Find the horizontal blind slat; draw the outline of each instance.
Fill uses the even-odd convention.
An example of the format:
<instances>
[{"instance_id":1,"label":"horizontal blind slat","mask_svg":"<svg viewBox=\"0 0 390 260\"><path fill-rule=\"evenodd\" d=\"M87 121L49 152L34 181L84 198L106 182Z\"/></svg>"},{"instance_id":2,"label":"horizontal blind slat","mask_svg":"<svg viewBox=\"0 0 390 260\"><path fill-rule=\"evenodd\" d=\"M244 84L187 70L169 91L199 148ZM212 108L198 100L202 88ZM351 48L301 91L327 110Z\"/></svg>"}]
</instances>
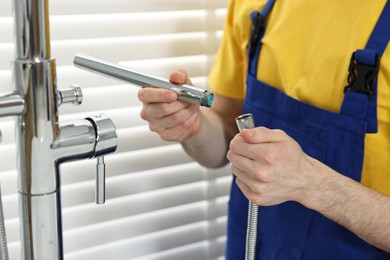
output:
<instances>
[{"instance_id":1,"label":"horizontal blind slat","mask_svg":"<svg viewBox=\"0 0 390 260\"><path fill-rule=\"evenodd\" d=\"M116 198L110 198L105 205L102 206L91 203L64 208L64 217L67 216L69 218L64 219L64 225L66 229L75 229L88 225L99 224L100 222L113 221L116 219L127 218L133 216L147 214L150 212L158 212L164 209L175 207L182 205L197 203L205 200L205 196L204 192L205 184L201 182L189 184L158 190L159 191L150 191L134 195L124 196Z\"/></svg>"},{"instance_id":2,"label":"horizontal blind slat","mask_svg":"<svg viewBox=\"0 0 390 260\"><path fill-rule=\"evenodd\" d=\"M117 219L114 221L105 222L89 226L83 226L73 230L67 230L64 234L65 241L69 241L65 245L65 251L76 251L85 248L111 243L111 242L126 239L136 239L141 236L147 235L151 233L157 234L158 233L167 230L204 221L206 207L205 203L200 202L152 212L151 213L134 216L122 219ZM100 234L106 234L103 236ZM180 218L175 217L180 216Z\"/></svg>"},{"instance_id":3,"label":"horizontal blind slat","mask_svg":"<svg viewBox=\"0 0 390 260\"><path fill-rule=\"evenodd\" d=\"M132 0L113 0L109 1L101 0L85 0L81 1L75 0L60 1L56 0L51 0L49 3L50 14L55 15L84 14L111 13L138 12L145 12L173 10L184 10L203 9L207 0L188 0L184 1L170 0L150 0L146 1ZM0 1L0 16L11 16L11 1ZM217 8L226 8L228 0L217 0L215 6Z\"/></svg>"},{"instance_id":4,"label":"horizontal blind slat","mask_svg":"<svg viewBox=\"0 0 390 260\"><path fill-rule=\"evenodd\" d=\"M128 239L115 242L74 252L65 255L65 258L70 260L75 259L94 259L98 260L115 259L130 259L155 252L156 251L162 251L202 241L206 238L205 230L207 229L207 222L202 222L182 227L176 228L162 232L148 234L132 239ZM156 246L159 248L156 250Z\"/></svg>"},{"instance_id":5,"label":"horizontal blind slat","mask_svg":"<svg viewBox=\"0 0 390 260\"><path fill-rule=\"evenodd\" d=\"M119 14L114 16L110 14L73 16L53 16L51 19L51 36L54 41L58 40L92 38L104 38L130 36L153 35L205 31L205 19L206 13L201 10L192 10L190 11L168 12L161 12L157 13L153 12L140 13L132 14L134 13ZM72 32L68 29L77 26L77 32ZM156 23L158 21L158 27Z\"/></svg>"},{"instance_id":6,"label":"horizontal blind slat","mask_svg":"<svg viewBox=\"0 0 390 260\"><path fill-rule=\"evenodd\" d=\"M117 61L160 58L175 56L187 56L204 54L207 36L204 32L196 32L192 33L188 33L164 35L151 35L128 37L106 38L77 40L57 41L52 42L52 56L56 58L58 66L73 64L73 58L78 52L88 53L100 57L106 57L111 60ZM93 46L93 51L91 52L91 46Z\"/></svg>"},{"instance_id":7,"label":"horizontal blind slat","mask_svg":"<svg viewBox=\"0 0 390 260\"><path fill-rule=\"evenodd\" d=\"M209 258L208 257L207 252L209 245L207 242L200 242L187 245L173 248L168 250L160 251L157 253L135 258L132 260L144 260L157 259L161 260L184 259L211 259Z\"/></svg>"},{"instance_id":8,"label":"horizontal blind slat","mask_svg":"<svg viewBox=\"0 0 390 260\"><path fill-rule=\"evenodd\" d=\"M200 167L191 163L189 164L181 165L179 164L174 166L161 168L162 169L154 169L147 171L142 171L129 174L128 173L112 177L109 174L106 181L107 185L106 193L108 198L132 195L156 189L161 189L201 181L203 177ZM77 205L77 203L83 203L93 201L94 184L94 180L80 182L64 185L63 189L64 197L64 207L68 207L68 204ZM78 198L76 192L80 192L87 199ZM91 172L90 177L92 179L94 172ZM109 173L109 169L107 169L107 174ZM74 179L71 180L73 183Z\"/></svg>"}]
</instances>

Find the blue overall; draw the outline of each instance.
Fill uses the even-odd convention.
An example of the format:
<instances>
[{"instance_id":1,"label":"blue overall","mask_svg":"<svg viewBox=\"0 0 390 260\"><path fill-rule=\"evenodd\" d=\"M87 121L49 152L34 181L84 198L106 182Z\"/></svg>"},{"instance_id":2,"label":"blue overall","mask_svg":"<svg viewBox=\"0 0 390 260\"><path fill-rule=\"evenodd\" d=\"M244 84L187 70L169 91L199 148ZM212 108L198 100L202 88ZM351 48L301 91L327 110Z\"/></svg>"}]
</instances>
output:
<instances>
[{"instance_id":1,"label":"blue overall","mask_svg":"<svg viewBox=\"0 0 390 260\"><path fill-rule=\"evenodd\" d=\"M359 182L361 178L364 150L365 133L377 133L377 81L373 82L371 87L372 93L364 93L360 91L345 91L344 99L339 113L330 112L299 101L288 96L277 89L258 80L256 76L261 44L261 38L265 30L265 24L257 34L254 45L249 48L249 66L247 80L247 92L243 113L251 112L254 116L256 125L263 126L273 129L282 129L299 143L305 153L329 166L338 172ZM307 208L296 202L286 202L279 205L259 208L259 222L256 252L256 258L264 260L303 259L313 260L322 259L330 260L341 259L365 260L370 259L390 259L390 255L377 249L356 236L351 232L315 211ZM248 206L248 202L233 180L228 215L228 235L226 253L226 259L238 260L244 259ZM367 44L365 49L356 51L353 56L356 63L374 67L382 55L389 41L390 35L390 5L388 1ZM258 12L264 19L272 7L274 0L269 0L262 12ZM339 86L339 90L343 91L344 86Z\"/></svg>"}]
</instances>

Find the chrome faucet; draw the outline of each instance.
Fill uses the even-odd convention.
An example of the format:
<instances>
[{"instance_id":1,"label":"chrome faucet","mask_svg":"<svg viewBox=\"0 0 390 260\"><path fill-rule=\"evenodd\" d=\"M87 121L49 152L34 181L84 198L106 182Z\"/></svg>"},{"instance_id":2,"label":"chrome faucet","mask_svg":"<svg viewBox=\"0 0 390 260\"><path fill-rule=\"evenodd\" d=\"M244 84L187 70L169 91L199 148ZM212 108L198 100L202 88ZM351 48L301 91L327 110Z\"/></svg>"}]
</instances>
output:
<instances>
[{"instance_id":1,"label":"chrome faucet","mask_svg":"<svg viewBox=\"0 0 390 260\"><path fill-rule=\"evenodd\" d=\"M12 0L13 5L15 56L12 66L14 92L0 97L0 116L15 116L19 201L19 206L21 241L21 259L26 260L50 260L63 259L63 252L59 166L63 162L74 160L93 158L98 158L97 171L97 193L96 197L99 204L104 203L104 155L115 151L117 146L117 136L115 127L112 121L102 115L98 115L83 119L59 123L58 118L58 106L67 103L80 104L82 100L82 93L80 87L74 87L70 90L58 91L56 83L56 67L55 60L51 58L49 26L48 0Z\"/></svg>"}]
</instances>

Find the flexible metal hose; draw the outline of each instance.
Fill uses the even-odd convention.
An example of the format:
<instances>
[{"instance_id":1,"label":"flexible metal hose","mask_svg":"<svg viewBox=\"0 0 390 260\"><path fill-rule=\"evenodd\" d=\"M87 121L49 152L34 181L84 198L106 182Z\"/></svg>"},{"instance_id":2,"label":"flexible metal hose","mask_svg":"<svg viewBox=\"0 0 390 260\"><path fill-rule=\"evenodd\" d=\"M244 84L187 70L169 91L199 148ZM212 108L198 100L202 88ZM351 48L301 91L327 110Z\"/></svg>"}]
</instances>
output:
<instances>
[{"instance_id":1,"label":"flexible metal hose","mask_svg":"<svg viewBox=\"0 0 390 260\"><path fill-rule=\"evenodd\" d=\"M4 220L3 208L2 204L1 187L0 188L0 259L3 260L8 260L8 254L7 243L5 227Z\"/></svg>"},{"instance_id":2,"label":"flexible metal hose","mask_svg":"<svg viewBox=\"0 0 390 260\"><path fill-rule=\"evenodd\" d=\"M245 260L254 260L256 255L256 245L257 237L258 221L258 217L259 207L253 203L249 202L248 209L248 221L247 226L245 256ZM253 128L255 127L253 116L250 112L249 114L244 114L236 118L236 123L240 132L244 129Z\"/></svg>"},{"instance_id":3,"label":"flexible metal hose","mask_svg":"<svg viewBox=\"0 0 390 260\"><path fill-rule=\"evenodd\" d=\"M253 260L255 259L256 251L257 231L258 225L258 206L250 202L249 201L248 210L248 221L246 237L246 243L245 260Z\"/></svg>"}]
</instances>

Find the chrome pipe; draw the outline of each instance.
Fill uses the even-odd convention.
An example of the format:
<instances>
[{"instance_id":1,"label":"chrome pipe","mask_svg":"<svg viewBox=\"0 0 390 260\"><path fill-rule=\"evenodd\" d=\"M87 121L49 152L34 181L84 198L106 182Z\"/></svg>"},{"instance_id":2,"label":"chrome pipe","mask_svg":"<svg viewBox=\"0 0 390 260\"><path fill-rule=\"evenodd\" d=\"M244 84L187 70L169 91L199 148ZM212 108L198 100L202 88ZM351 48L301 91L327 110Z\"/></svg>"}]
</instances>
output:
<instances>
[{"instance_id":1,"label":"chrome pipe","mask_svg":"<svg viewBox=\"0 0 390 260\"><path fill-rule=\"evenodd\" d=\"M24 111L25 107L25 103L23 98L19 95L16 93L11 93L0 97L0 115L1 117L6 116L17 116L21 115Z\"/></svg>"},{"instance_id":2,"label":"chrome pipe","mask_svg":"<svg viewBox=\"0 0 390 260\"><path fill-rule=\"evenodd\" d=\"M245 260L254 260L256 255L256 246L257 236L259 207L251 202L249 200L248 211L248 221L247 226L246 241ZM238 128L240 132L244 129L254 128L255 125L252 113L248 113L238 116L236 119L236 123Z\"/></svg>"},{"instance_id":3,"label":"chrome pipe","mask_svg":"<svg viewBox=\"0 0 390 260\"><path fill-rule=\"evenodd\" d=\"M15 55L16 59L28 60L32 60L36 58L41 59L49 59L51 55L50 46L50 32L49 23L48 0L13 0L14 35L16 44L15 47Z\"/></svg>"}]
</instances>

